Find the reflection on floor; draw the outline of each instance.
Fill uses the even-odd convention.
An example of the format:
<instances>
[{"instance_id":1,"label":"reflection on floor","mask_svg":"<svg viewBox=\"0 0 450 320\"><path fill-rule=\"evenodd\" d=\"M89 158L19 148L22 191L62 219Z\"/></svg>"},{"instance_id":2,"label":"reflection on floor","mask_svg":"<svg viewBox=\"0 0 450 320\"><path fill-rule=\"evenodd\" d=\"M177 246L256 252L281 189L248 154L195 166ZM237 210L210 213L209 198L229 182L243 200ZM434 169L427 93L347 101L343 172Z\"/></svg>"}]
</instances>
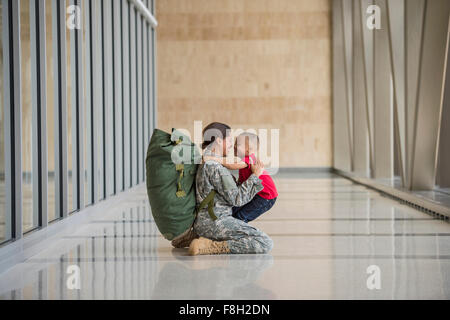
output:
<instances>
[{"instance_id":1,"label":"reflection on floor","mask_svg":"<svg viewBox=\"0 0 450 320\"><path fill-rule=\"evenodd\" d=\"M280 195L274 208L252 224L268 233L274 239L274 248L270 255L228 255L189 257L185 249L174 249L159 235L150 213L144 186L141 186L114 211L102 213L93 221L78 228L76 232L56 242L46 250L0 275L0 298L5 299L401 299L450 299L450 224L387 198L378 193L331 174L311 174L281 175L275 176ZM371 265L379 266L380 289L369 290L367 283L374 275L367 272ZM69 289L72 279L72 265L78 266L80 273L80 289Z\"/></svg>"}]
</instances>

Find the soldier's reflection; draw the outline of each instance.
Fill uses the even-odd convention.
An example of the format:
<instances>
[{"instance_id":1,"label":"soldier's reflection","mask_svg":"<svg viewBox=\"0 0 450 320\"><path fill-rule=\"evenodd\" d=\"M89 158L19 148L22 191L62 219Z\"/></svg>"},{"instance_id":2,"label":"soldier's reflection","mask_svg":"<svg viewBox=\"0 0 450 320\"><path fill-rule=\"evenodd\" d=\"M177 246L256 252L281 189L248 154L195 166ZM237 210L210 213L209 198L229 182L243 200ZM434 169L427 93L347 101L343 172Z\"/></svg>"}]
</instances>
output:
<instances>
[{"instance_id":1,"label":"soldier's reflection","mask_svg":"<svg viewBox=\"0 0 450 320\"><path fill-rule=\"evenodd\" d=\"M181 256L176 256L179 261L166 263L159 272L157 282L154 289L152 299L276 299L275 294L271 291L260 286L255 282L260 278L264 271L272 266L273 262L272 256L250 256L225 255L221 256L215 256L201 257L201 259Z\"/></svg>"}]
</instances>

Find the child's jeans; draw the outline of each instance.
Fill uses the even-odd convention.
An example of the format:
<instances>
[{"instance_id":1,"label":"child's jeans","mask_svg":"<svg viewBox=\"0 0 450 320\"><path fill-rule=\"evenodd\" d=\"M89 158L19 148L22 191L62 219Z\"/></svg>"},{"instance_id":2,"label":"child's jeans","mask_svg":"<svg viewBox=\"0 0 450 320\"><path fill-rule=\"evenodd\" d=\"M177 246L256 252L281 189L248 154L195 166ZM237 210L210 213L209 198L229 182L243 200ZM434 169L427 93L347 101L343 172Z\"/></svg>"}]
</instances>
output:
<instances>
[{"instance_id":1,"label":"child's jeans","mask_svg":"<svg viewBox=\"0 0 450 320\"><path fill-rule=\"evenodd\" d=\"M232 207L232 216L245 222L253 221L262 214L267 211L270 210L276 201L277 198L271 199L265 199L258 195L254 195L256 196L248 203L243 206L239 207Z\"/></svg>"}]
</instances>

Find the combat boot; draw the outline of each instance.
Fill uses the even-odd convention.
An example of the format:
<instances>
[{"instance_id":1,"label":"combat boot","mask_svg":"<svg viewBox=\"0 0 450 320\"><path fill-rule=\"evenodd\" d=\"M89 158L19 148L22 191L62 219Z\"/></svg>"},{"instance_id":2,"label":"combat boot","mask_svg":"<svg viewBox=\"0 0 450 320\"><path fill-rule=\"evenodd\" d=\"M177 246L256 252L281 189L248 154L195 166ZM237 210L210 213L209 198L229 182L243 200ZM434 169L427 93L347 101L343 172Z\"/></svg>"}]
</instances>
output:
<instances>
[{"instance_id":1,"label":"combat boot","mask_svg":"<svg viewBox=\"0 0 450 320\"><path fill-rule=\"evenodd\" d=\"M198 238L198 236L193 229L194 228L191 228L179 236L177 238L173 239L171 243L173 247L178 248L182 248L189 247L192 241L193 240L197 238Z\"/></svg>"},{"instance_id":2,"label":"combat boot","mask_svg":"<svg viewBox=\"0 0 450 320\"><path fill-rule=\"evenodd\" d=\"M193 240L190 245L189 250L189 255L202 255L221 254L230 253L230 250L226 241L215 241L202 237Z\"/></svg>"}]
</instances>

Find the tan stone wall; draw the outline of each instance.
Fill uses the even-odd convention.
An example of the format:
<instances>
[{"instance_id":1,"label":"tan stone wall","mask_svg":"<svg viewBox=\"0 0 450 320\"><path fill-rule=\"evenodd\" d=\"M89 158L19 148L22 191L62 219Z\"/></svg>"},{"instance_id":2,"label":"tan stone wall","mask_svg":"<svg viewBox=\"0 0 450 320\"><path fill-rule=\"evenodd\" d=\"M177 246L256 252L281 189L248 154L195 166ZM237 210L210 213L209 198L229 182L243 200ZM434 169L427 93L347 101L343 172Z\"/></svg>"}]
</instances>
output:
<instances>
[{"instance_id":1,"label":"tan stone wall","mask_svg":"<svg viewBox=\"0 0 450 320\"><path fill-rule=\"evenodd\" d=\"M157 31L158 127L165 130L177 127L193 130L193 120L202 120L204 125L213 121L225 122L234 128L276 128L280 129L280 165L288 167L319 167L332 165L331 58L331 3L326 0L158 0L155 14L159 24Z\"/></svg>"}]
</instances>

